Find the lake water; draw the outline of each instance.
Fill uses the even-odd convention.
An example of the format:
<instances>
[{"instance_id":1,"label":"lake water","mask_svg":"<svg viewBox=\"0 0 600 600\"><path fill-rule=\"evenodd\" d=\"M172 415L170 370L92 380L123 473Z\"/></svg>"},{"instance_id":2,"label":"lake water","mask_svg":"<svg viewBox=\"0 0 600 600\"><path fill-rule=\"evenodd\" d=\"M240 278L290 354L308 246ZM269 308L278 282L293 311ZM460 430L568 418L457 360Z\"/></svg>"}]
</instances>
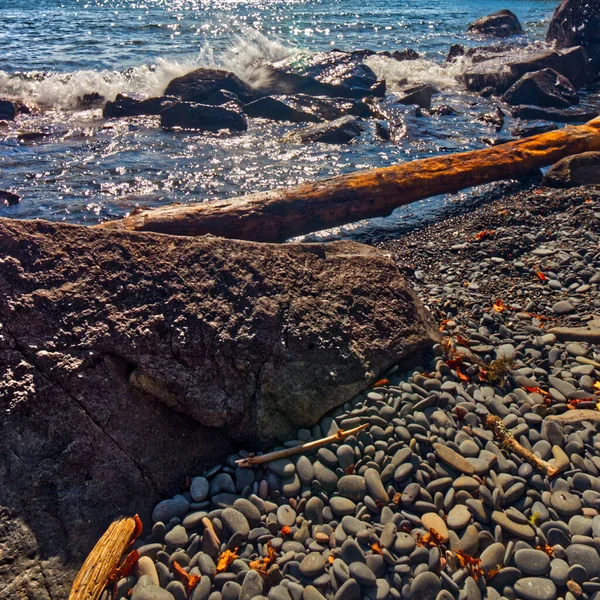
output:
<instances>
[{"instance_id":1,"label":"lake water","mask_svg":"<svg viewBox=\"0 0 600 600\"><path fill-rule=\"evenodd\" d=\"M517 14L526 33L515 40L530 43L541 42L557 2L544 0L440 0L433 2L398 0L301 0L240 2L233 0L0 0L0 43L0 96L34 103L41 109L0 130L0 189L10 189L23 197L16 207L0 206L0 216L62 220L75 223L92 223L125 215L136 206L159 206L174 202L196 202L231 196L437 154L485 146L483 139L500 135L474 119L495 106L494 100L483 100L462 91L455 78L466 65L443 63L450 44L483 45L491 41L466 35L467 24L481 16L507 7ZM422 60L403 62L371 57L368 64L387 80L390 91L399 80L434 83L441 91L433 104L451 104L461 114L444 117L420 117L406 110L406 135L395 145L367 136L345 146L315 144L310 146L281 142L285 134L299 126L251 118L248 131L242 135L164 132L154 117L103 121L100 107L81 107L82 96L94 92L112 100L118 92L133 91L160 96L171 79L201 66L219 65L251 81L251 66L258 57L275 61L292 54L333 49L352 50L366 48L377 51L412 48L423 55ZM454 199L443 196L395 211L391 217L344 229L341 235L393 235L402 225L440 210Z\"/></svg>"}]
</instances>

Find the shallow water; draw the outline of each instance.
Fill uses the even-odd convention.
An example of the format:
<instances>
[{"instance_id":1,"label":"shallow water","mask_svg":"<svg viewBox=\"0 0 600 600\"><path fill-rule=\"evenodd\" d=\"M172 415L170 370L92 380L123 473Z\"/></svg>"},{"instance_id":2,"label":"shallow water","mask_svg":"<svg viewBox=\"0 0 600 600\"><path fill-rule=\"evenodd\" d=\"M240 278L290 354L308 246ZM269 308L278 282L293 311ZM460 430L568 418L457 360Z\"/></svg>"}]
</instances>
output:
<instances>
[{"instance_id":1,"label":"shallow water","mask_svg":"<svg viewBox=\"0 0 600 600\"><path fill-rule=\"evenodd\" d=\"M496 104L464 93L456 81L465 64L443 65L450 44L482 45L491 41L466 36L466 25L478 17L506 7L518 14L526 33L515 40L530 43L542 40L556 2L544 0L410 2L406 0L299 1L97 0L2 0L0 6L2 53L0 60L0 96L37 103L42 111L20 117L16 124L0 130L0 189L9 189L23 196L20 206L0 208L0 216L27 218L40 217L77 223L92 223L124 215L137 206L158 206L173 202L196 202L246 193L442 153L485 146L482 138L496 138L494 131L474 119ZM231 70L252 83L262 75L249 67L258 56L274 61L292 54L337 48L348 49L394 50L412 47L424 56L422 60L401 63L378 56L366 62L388 81L388 90L399 80L434 83L441 91L433 105L450 104L461 114L444 117L417 117L411 108L396 109L406 124L406 134L397 144L387 143L368 133L346 147L318 144L308 146L280 141L286 133L300 126L251 118L248 132L242 135L163 132L156 117L103 121L100 107L81 109L80 100L85 94L96 92L108 99L125 90L160 95L170 79L203 65L217 65ZM408 221L428 218L457 198L440 197L398 210L390 217L345 228L340 235L375 237L391 235Z\"/></svg>"}]
</instances>

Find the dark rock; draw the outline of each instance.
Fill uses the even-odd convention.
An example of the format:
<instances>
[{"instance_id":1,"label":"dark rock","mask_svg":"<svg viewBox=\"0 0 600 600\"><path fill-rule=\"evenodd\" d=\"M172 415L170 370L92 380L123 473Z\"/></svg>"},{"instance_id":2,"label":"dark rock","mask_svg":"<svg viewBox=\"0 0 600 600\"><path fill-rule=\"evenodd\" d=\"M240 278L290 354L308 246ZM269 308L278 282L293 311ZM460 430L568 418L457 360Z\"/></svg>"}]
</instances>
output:
<instances>
[{"instance_id":1,"label":"dark rock","mask_svg":"<svg viewBox=\"0 0 600 600\"><path fill-rule=\"evenodd\" d=\"M173 79L168 85L165 91L165 96L175 96L187 102L205 103L212 98L214 103L214 94L219 92L226 91L233 93L244 103L251 102L262 95L232 73L224 70L205 68L200 68L180 77Z\"/></svg>"},{"instance_id":2,"label":"dark rock","mask_svg":"<svg viewBox=\"0 0 600 600\"><path fill-rule=\"evenodd\" d=\"M146 98L138 94L118 94L115 100L107 102L102 113L104 118L112 118L136 116L149 115L159 115L163 109L178 101L177 98L167 96L152 98Z\"/></svg>"},{"instance_id":3,"label":"dark rock","mask_svg":"<svg viewBox=\"0 0 600 600\"><path fill-rule=\"evenodd\" d=\"M560 48L567 48L575 46L582 46L588 54L597 73L600 69L600 6L597 1L583 0L563 0L556 10L551 20L546 38L548 42L553 42Z\"/></svg>"},{"instance_id":4,"label":"dark rock","mask_svg":"<svg viewBox=\"0 0 600 600\"><path fill-rule=\"evenodd\" d=\"M178 128L186 130L196 130L217 131L223 129L228 129L238 131L247 131L247 122L245 116L233 106L213 106L188 102L179 102L168 106L160 113L162 127L169 129Z\"/></svg>"},{"instance_id":5,"label":"dark rock","mask_svg":"<svg viewBox=\"0 0 600 600\"><path fill-rule=\"evenodd\" d=\"M11 101L0 99L0 120L14 120L16 115L16 111L15 104Z\"/></svg>"},{"instance_id":6,"label":"dark rock","mask_svg":"<svg viewBox=\"0 0 600 600\"><path fill-rule=\"evenodd\" d=\"M4 190L0 190L0 200L3 200L6 204L14 206L19 204L21 200L21 197L15 193Z\"/></svg>"},{"instance_id":7,"label":"dark rock","mask_svg":"<svg viewBox=\"0 0 600 600\"><path fill-rule=\"evenodd\" d=\"M371 109L365 102L348 99L332 99L310 96L303 94L298 94L290 96L266 96L241 107L245 114L251 117L267 118L278 121L303 122L312 122L316 123L333 120L346 115L352 115L364 117L369 117L372 113Z\"/></svg>"},{"instance_id":8,"label":"dark rock","mask_svg":"<svg viewBox=\"0 0 600 600\"><path fill-rule=\"evenodd\" d=\"M99 105L105 101L105 97L97 92L93 92L82 95L84 96L78 98L78 105L82 107L89 107Z\"/></svg>"},{"instance_id":9,"label":"dark rock","mask_svg":"<svg viewBox=\"0 0 600 600\"><path fill-rule=\"evenodd\" d=\"M534 135L544 133L558 129L557 125L550 123L544 123L536 125L521 125L514 127L511 131L511 135L520 138L528 137Z\"/></svg>"},{"instance_id":10,"label":"dark rock","mask_svg":"<svg viewBox=\"0 0 600 600\"><path fill-rule=\"evenodd\" d=\"M396 102L406 105L416 105L422 108L428 109L430 108L433 94L440 93L438 89L428 84L423 84L403 91L404 95Z\"/></svg>"},{"instance_id":11,"label":"dark rock","mask_svg":"<svg viewBox=\"0 0 600 600\"><path fill-rule=\"evenodd\" d=\"M248 442L290 437L298 428L310 426L328 410L347 401L400 359L412 356L436 337L435 326L403 281L394 262L372 248L353 243L266 245L207 237L189 238L146 233L127 233L56 223L2 219L0 223L0 332L0 396L3 400L0 445L1 464L11 467L0 470L1 544L6 561L0 574L0 588L16 592L38 584L42 598L47 585L56 597L68 597L70 582L85 557L116 515L139 513L146 525L153 505L175 493L187 475L225 458L233 449L232 436Z\"/></svg>"},{"instance_id":12,"label":"dark rock","mask_svg":"<svg viewBox=\"0 0 600 600\"><path fill-rule=\"evenodd\" d=\"M348 143L361 134L363 130L362 126L362 122L360 118L348 115L332 121L311 126L293 133L289 139L297 139L303 143L310 143L317 142L333 144L343 144Z\"/></svg>"},{"instance_id":13,"label":"dark rock","mask_svg":"<svg viewBox=\"0 0 600 600\"><path fill-rule=\"evenodd\" d=\"M526 74L507 90L503 97L504 101L511 105L533 104L538 106L555 107L568 107L579 102L576 90L567 79L552 69L542 69L544 70Z\"/></svg>"},{"instance_id":14,"label":"dark rock","mask_svg":"<svg viewBox=\"0 0 600 600\"><path fill-rule=\"evenodd\" d=\"M374 96L383 97L385 93L385 81L377 78L376 74L366 65L362 61L362 57L334 50L330 52L320 52L314 54L300 65L294 56L274 64L263 64L262 67L267 70L269 82L263 91L267 94L292 94L303 93L308 95L350 98L362 98L366 96Z\"/></svg>"},{"instance_id":15,"label":"dark rock","mask_svg":"<svg viewBox=\"0 0 600 600\"><path fill-rule=\"evenodd\" d=\"M390 57L397 61L406 61L417 60L421 58L419 53L412 49L407 49L400 51L395 51L391 52Z\"/></svg>"},{"instance_id":16,"label":"dark rock","mask_svg":"<svg viewBox=\"0 0 600 600\"><path fill-rule=\"evenodd\" d=\"M503 111L497 106L494 111L480 115L477 119L477 121L482 122L494 128L495 131L497 132L501 131L504 125L505 119L505 115Z\"/></svg>"},{"instance_id":17,"label":"dark rock","mask_svg":"<svg viewBox=\"0 0 600 600\"><path fill-rule=\"evenodd\" d=\"M584 185L600 184L600 152L588 152L563 158L551 167L544 176L543 185L560 188L566 188Z\"/></svg>"},{"instance_id":18,"label":"dark rock","mask_svg":"<svg viewBox=\"0 0 600 600\"><path fill-rule=\"evenodd\" d=\"M511 35L519 34L523 31L519 21L515 14L508 10L502 10L481 18L469 25L468 32L473 33L477 33L485 35L491 35L497 37L507 37Z\"/></svg>"},{"instance_id":19,"label":"dark rock","mask_svg":"<svg viewBox=\"0 0 600 600\"><path fill-rule=\"evenodd\" d=\"M598 115L598 111L579 109L563 109L543 108L534 106L522 105L511 109L511 113L513 117L525 119L545 119L557 122L573 122L575 123L586 122L593 119Z\"/></svg>"}]
</instances>

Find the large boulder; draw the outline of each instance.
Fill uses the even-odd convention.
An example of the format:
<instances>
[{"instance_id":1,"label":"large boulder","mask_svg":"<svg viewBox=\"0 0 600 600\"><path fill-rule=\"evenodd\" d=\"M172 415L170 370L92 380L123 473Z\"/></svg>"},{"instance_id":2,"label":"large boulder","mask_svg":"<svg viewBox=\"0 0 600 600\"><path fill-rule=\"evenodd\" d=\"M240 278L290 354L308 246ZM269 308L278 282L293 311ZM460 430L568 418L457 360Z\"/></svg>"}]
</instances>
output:
<instances>
[{"instance_id":1,"label":"large boulder","mask_svg":"<svg viewBox=\"0 0 600 600\"><path fill-rule=\"evenodd\" d=\"M588 152L563 158L550 168L545 175L542 184L551 187L566 188L585 185L595 185L600 184L600 152Z\"/></svg>"},{"instance_id":2,"label":"large boulder","mask_svg":"<svg viewBox=\"0 0 600 600\"><path fill-rule=\"evenodd\" d=\"M138 94L119 93L116 97L114 101L107 102L103 110L103 117L108 118L115 118L137 116L146 116L159 115L163 109L178 101L177 97L169 96L147 98Z\"/></svg>"},{"instance_id":3,"label":"large boulder","mask_svg":"<svg viewBox=\"0 0 600 600\"><path fill-rule=\"evenodd\" d=\"M160 113L162 127L166 129L179 129L195 131L215 131L226 129L237 131L247 131L247 120L236 105L213 106L191 102L170 103Z\"/></svg>"},{"instance_id":4,"label":"large boulder","mask_svg":"<svg viewBox=\"0 0 600 600\"><path fill-rule=\"evenodd\" d=\"M519 105L530 104L538 106L563 108L579 103L577 91L567 79L552 69L543 69L536 72L526 74L507 90L503 97L504 101L512 105Z\"/></svg>"},{"instance_id":5,"label":"large boulder","mask_svg":"<svg viewBox=\"0 0 600 600\"><path fill-rule=\"evenodd\" d=\"M176 96L187 102L206 103L218 92L225 91L233 93L244 103L251 102L262 95L234 74L225 70L206 68L200 68L180 77L173 79L166 88L164 95L169 96Z\"/></svg>"},{"instance_id":6,"label":"large boulder","mask_svg":"<svg viewBox=\"0 0 600 600\"><path fill-rule=\"evenodd\" d=\"M297 141L303 143L313 143L318 142L332 144L345 144L350 142L357 137L361 135L363 128L362 122L360 118L348 115L331 121L310 126L293 133L288 137L288 141Z\"/></svg>"},{"instance_id":7,"label":"large boulder","mask_svg":"<svg viewBox=\"0 0 600 600\"><path fill-rule=\"evenodd\" d=\"M384 97L386 85L384 80L379 79L372 69L362 62L362 57L339 51L314 53L308 57L300 57L294 56L274 64L262 63L262 67L265 71L267 81L263 86L263 91L269 95L280 94L288 95L301 93L316 96L323 96L347 98L362 98L368 96Z\"/></svg>"},{"instance_id":8,"label":"large boulder","mask_svg":"<svg viewBox=\"0 0 600 600\"><path fill-rule=\"evenodd\" d=\"M0 573L0 596L20 600L65 599L76 569L114 516L139 512L146 523L153 505L181 489L185 478L224 458L238 441L259 446L277 437L286 439L373 382L378 374L400 360L412 359L437 336L435 325L406 284L393 261L373 248L353 243L272 245L226 240L209 236L197 238L122 232L56 223L0 219L0 424L0 546L3 558Z\"/></svg>"},{"instance_id":9,"label":"large boulder","mask_svg":"<svg viewBox=\"0 0 600 600\"><path fill-rule=\"evenodd\" d=\"M470 24L468 28L468 32L499 37L507 37L512 35L519 34L523 32L521 25L516 15L509 10L502 10L483 17Z\"/></svg>"},{"instance_id":10,"label":"large boulder","mask_svg":"<svg viewBox=\"0 0 600 600\"><path fill-rule=\"evenodd\" d=\"M580 45L586 50L592 61L597 75L600 70L600 3L596 0L563 0L557 8L550 23L547 35L547 41L555 43L558 48L566 48Z\"/></svg>"},{"instance_id":11,"label":"large boulder","mask_svg":"<svg viewBox=\"0 0 600 600\"><path fill-rule=\"evenodd\" d=\"M316 97L302 94L287 96L266 96L241 107L245 114L251 117L265 118L277 121L302 122L310 122L317 123L336 119L346 115L354 115L364 117L372 116L372 108L366 103L358 100L339 98Z\"/></svg>"}]
</instances>

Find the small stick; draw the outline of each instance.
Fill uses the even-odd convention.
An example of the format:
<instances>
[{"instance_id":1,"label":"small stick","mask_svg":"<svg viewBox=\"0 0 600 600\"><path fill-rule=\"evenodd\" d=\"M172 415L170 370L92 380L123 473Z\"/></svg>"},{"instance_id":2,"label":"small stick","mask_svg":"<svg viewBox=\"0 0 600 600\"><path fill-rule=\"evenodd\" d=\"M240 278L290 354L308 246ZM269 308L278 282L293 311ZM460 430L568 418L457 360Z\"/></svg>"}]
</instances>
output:
<instances>
[{"instance_id":1,"label":"small stick","mask_svg":"<svg viewBox=\"0 0 600 600\"><path fill-rule=\"evenodd\" d=\"M98 541L86 559L73 584L69 600L98 600L107 586L112 575L118 567L122 555L135 538L139 535L140 524L137 518L127 517L122 517L111 523L107 530Z\"/></svg>"},{"instance_id":2,"label":"small stick","mask_svg":"<svg viewBox=\"0 0 600 600\"><path fill-rule=\"evenodd\" d=\"M348 437L357 433L369 427L369 424L364 424L346 431L340 430L334 434L325 438L307 443L294 447L257 456L250 456L246 458L237 460L236 463L241 467L250 467L255 465L273 461L281 458L285 458L296 454L309 452L314 449L324 446L336 441L342 441Z\"/></svg>"},{"instance_id":3,"label":"small stick","mask_svg":"<svg viewBox=\"0 0 600 600\"><path fill-rule=\"evenodd\" d=\"M530 451L523 447L506 428L498 416L492 415L486 419L486 427L492 430L496 436L500 439L502 446L508 450L513 452L518 456L539 470L545 472L547 476L552 479L559 475L559 470L547 462L536 456Z\"/></svg>"}]
</instances>

